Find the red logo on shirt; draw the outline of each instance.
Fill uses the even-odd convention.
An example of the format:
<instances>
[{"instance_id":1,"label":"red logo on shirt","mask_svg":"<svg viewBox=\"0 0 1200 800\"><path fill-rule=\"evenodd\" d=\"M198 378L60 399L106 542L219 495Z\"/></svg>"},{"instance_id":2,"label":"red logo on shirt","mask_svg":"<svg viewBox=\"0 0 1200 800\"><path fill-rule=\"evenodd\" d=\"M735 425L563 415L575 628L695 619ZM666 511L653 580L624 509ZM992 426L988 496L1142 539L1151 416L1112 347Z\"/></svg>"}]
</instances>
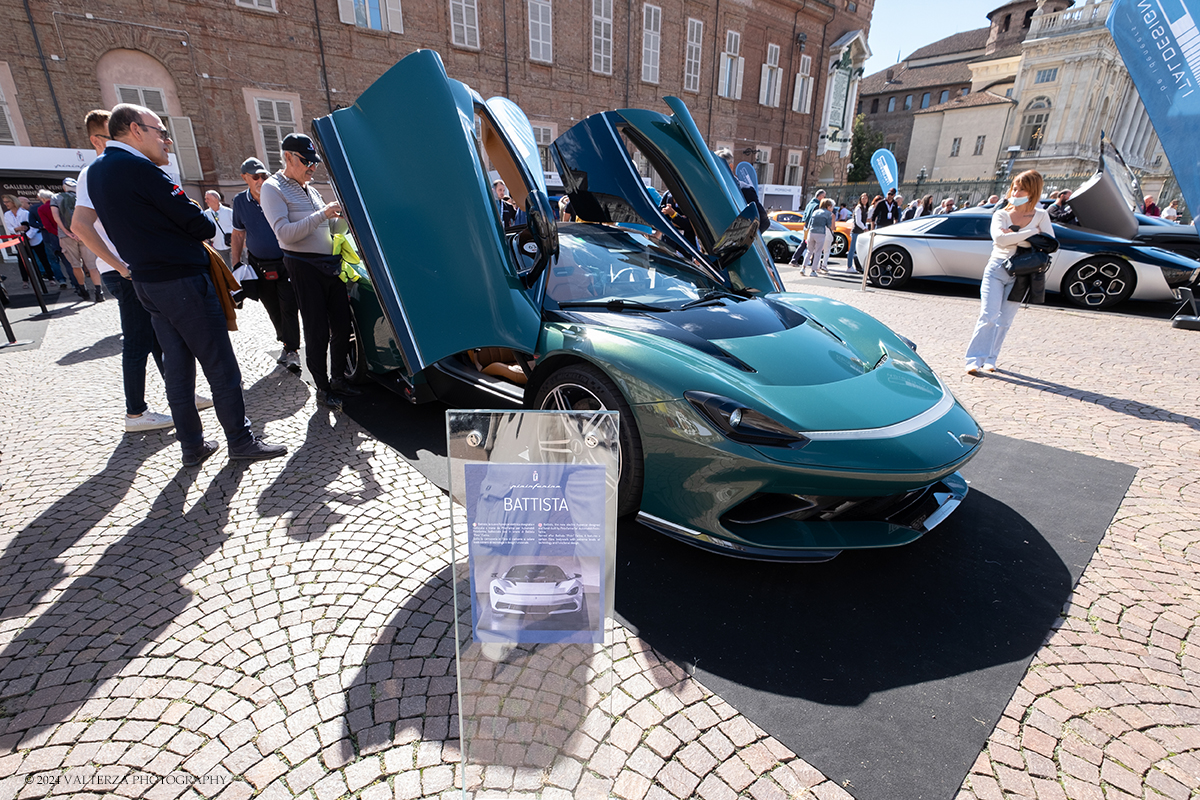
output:
<instances>
[{"instance_id":1,"label":"red logo on shirt","mask_svg":"<svg viewBox=\"0 0 1200 800\"><path fill-rule=\"evenodd\" d=\"M184 190L178 185L173 185L172 195L184 195Z\"/></svg>"}]
</instances>

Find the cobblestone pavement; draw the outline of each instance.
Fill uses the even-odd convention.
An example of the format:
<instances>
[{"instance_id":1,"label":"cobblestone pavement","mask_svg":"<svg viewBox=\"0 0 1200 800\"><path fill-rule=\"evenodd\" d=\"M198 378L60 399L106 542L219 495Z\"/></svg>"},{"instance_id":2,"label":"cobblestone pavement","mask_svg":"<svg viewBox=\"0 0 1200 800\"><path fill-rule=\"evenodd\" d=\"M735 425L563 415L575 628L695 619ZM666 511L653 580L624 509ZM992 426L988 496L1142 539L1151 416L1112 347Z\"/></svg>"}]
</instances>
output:
<instances>
[{"instance_id":1,"label":"cobblestone pavement","mask_svg":"<svg viewBox=\"0 0 1200 800\"><path fill-rule=\"evenodd\" d=\"M233 337L245 377L248 412L258 429L293 448L288 458L235 468L220 451L200 469L180 469L178 447L169 433L122 434L117 306L62 303L39 349L0 351L0 549L0 798L61 796L386 798L449 797L458 756L447 499L394 452L368 436L351 418L318 410L307 387L274 363L266 314L250 303ZM989 431L1135 465L1139 474L1074 594L961 789L959 798L1200 798L1200 546L1200 368L1190 355L1200 340L1159 320L1031 307L1019 314L996 377L962 377L960 356L975 319L978 301L955 297L859 291L848 283L794 280L789 282L862 307L919 343L923 354ZM604 713L590 714L555 762L546 798L571 798L607 780L620 798L845 798L851 796L628 632L614 628L611 669L617 684ZM528 771L508 769L484 775L484 785L506 796L528 796ZM161 380L150 377L151 408L165 410Z\"/></svg>"}]
</instances>

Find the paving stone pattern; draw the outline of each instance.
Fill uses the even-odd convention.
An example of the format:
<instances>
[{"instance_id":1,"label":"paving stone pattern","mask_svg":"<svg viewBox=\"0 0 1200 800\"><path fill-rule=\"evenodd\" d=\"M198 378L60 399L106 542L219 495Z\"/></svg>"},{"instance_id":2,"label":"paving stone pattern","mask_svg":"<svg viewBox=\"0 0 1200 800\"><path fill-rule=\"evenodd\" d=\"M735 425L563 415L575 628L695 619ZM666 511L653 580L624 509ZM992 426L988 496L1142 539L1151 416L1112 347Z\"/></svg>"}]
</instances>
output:
<instances>
[{"instance_id":1,"label":"paving stone pattern","mask_svg":"<svg viewBox=\"0 0 1200 800\"><path fill-rule=\"evenodd\" d=\"M316 408L310 389L274 363L269 323L258 305L248 303L233 337L245 378L248 411L257 429L293 448L288 458L235 468L222 450L200 469L180 469L178 447L169 433L122 434L117 306L62 303L40 348L0 352L0 549L0 798L41 796L393 798L451 797L459 757L448 502L443 494L350 419ZM1135 465L1139 474L1067 606L962 786L958 798L1200 798L1200 578L1200 369L1192 356L1200 339L1159 320L1041 308L1021 310L995 377L963 377L960 360L979 305L971 299L873 291L827 281L799 281L792 273L788 282L861 307L919 343L920 350L987 430ZM537 792L528 769L504 766L477 773L482 796L573 798L603 783L620 799L852 797L629 632L614 626L611 662L600 665L613 689L547 763L532 741L524 757L546 766L547 789ZM165 410L161 381L150 376L151 408ZM206 429L218 434L214 414L205 411Z\"/></svg>"}]
</instances>

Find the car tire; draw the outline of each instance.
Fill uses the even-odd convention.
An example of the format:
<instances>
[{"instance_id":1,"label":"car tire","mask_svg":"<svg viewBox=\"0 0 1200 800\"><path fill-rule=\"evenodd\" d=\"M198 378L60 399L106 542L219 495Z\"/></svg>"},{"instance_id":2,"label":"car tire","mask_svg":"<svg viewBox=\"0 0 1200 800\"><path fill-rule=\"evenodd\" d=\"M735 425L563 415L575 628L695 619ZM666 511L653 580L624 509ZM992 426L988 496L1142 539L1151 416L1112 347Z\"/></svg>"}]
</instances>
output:
<instances>
[{"instance_id":1,"label":"car tire","mask_svg":"<svg viewBox=\"0 0 1200 800\"><path fill-rule=\"evenodd\" d=\"M787 245L781 240L775 239L768 244L768 250L771 257L774 262L782 263L788 261L792 252Z\"/></svg>"},{"instance_id":2,"label":"car tire","mask_svg":"<svg viewBox=\"0 0 1200 800\"><path fill-rule=\"evenodd\" d=\"M556 371L539 387L534 404L536 408L543 410L614 410L619 412L619 474L617 482L618 516L624 516L636 512L640 507L644 474L643 454L638 429L629 405L614 383L599 369L589 364L575 364Z\"/></svg>"},{"instance_id":3,"label":"car tire","mask_svg":"<svg viewBox=\"0 0 1200 800\"><path fill-rule=\"evenodd\" d=\"M849 241L845 234L839 232L835 232L830 251L830 258L839 258L845 256L849 246Z\"/></svg>"},{"instance_id":4,"label":"car tire","mask_svg":"<svg viewBox=\"0 0 1200 800\"><path fill-rule=\"evenodd\" d=\"M1061 286L1061 292L1073 306L1088 309L1107 309L1124 301L1130 297L1135 287L1135 276L1132 268L1124 259L1116 256L1097 256L1085 259L1074 265L1064 275Z\"/></svg>"},{"instance_id":5,"label":"car tire","mask_svg":"<svg viewBox=\"0 0 1200 800\"><path fill-rule=\"evenodd\" d=\"M355 316L352 311L351 316L351 339L347 355L346 380L352 384L366 384L369 380L369 373L365 349L361 332Z\"/></svg>"},{"instance_id":6,"label":"car tire","mask_svg":"<svg viewBox=\"0 0 1200 800\"><path fill-rule=\"evenodd\" d=\"M870 265L868 273L868 277L871 284L880 288L889 289L902 289L912 277L913 262L909 253L901 247L889 245L878 248L871 253Z\"/></svg>"}]
</instances>

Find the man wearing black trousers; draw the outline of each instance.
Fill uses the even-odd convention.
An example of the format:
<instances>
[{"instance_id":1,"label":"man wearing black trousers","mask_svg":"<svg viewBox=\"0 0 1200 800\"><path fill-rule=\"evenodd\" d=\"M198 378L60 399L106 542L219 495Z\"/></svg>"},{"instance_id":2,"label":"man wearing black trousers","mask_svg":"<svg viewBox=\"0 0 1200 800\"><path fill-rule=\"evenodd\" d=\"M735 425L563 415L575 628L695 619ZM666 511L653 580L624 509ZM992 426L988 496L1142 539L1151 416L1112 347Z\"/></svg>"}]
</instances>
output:
<instances>
[{"instance_id":1,"label":"man wearing black trousers","mask_svg":"<svg viewBox=\"0 0 1200 800\"><path fill-rule=\"evenodd\" d=\"M215 226L161 168L168 163L170 137L157 115L145 107L122 103L113 109L108 126L109 142L104 153L88 167L88 186L93 208L128 267L138 299L149 313L163 351L166 390L185 467L198 465L218 450L216 441L206 441L195 401L196 361L200 363L213 393L215 410L226 436L231 459L258 460L286 455L286 446L268 444L251 432L241 388L241 374L228 333L227 322L210 274L209 255L202 243L215 235Z\"/></svg>"},{"instance_id":2,"label":"man wearing black trousers","mask_svg":"<svg viewBox=\"0 0 1200 800\"><path fill-rule=\"evenodd\" d=\"M284 252L284 264L293 286L303 323L307 365L316 385L318 402L336 411L343 407L342 397L362 394L345 380L351 330L350 308L345 285L339 277L341 258L333 252L333 226L345 230L339 202L325 203L317 190L309 184L320 158L310 137L294 133L284 137L281 147L286 167L265 181L260 195L262 210ZM326 366L327 352L329 356L329 371Z\"/></svg>"},{"instance_id":3,"label":"man wearing black trousers","mask_svg":"<svg viewBox=\"0 0 1200 800\"><path fill-rule=\"evenodd\" d=\"M249 188L235 196L233 202L231 264L240 264L244 256L257 275L257 294L274 326L278 341L283 344L283 351L277 362L296 374L300 372L300 328L297 305L293 287L283 264L283 252L276 237L261 208L261 189L270 174L261 160L252 157L245 160L241 167L241 177Z\"/></svg>"}]
</instances>

